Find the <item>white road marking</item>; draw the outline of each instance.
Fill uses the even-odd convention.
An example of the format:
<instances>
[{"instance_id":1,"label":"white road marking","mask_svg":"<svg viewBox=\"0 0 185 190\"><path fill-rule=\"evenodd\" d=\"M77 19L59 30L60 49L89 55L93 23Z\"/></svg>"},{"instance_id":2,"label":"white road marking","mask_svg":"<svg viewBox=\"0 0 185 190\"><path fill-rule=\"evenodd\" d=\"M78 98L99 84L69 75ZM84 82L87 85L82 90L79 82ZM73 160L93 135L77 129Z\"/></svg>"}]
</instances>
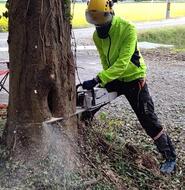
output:
<instances>
[{"instance_id":1,"label":"white road marking","mask_svg":"<svg viewBox=\"0 0 185 190\"><path fill-rule=\"evenodd\" d=\"M0 47L0 52L7 52L8 51L8 47Z\"/></svg>"}]
</instances>

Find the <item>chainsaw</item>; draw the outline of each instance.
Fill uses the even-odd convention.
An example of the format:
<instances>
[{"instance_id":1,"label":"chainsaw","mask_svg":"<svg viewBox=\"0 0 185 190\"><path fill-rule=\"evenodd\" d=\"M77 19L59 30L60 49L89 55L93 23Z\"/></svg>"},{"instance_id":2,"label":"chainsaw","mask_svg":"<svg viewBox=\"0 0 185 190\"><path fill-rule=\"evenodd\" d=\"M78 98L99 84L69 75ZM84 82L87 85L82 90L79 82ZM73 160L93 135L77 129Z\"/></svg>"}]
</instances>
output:
<instances>
[{"instance_id":1,"label":"chainsaw","mask_svg":"<svg viewBox=\"0 0 185 190\"><path fill-rule=\"evenodd\" d=\"M100 108L109 103L117 97L117 92L108 92L105 88L95 87L90 90L87 90L83 89L81 84L80 84L76 86L76 112L72 115L76 115L80 116L80 120L86 121L88 120L92 120L92 119L94 115ZM60 118L52 118L51 120L44 122L47 123L51 123L63 120L64 118L62 117Z\"/></svg>"},{"instance_id":2,"label":"chainsaw","mask_svg":"<svg viewBox=\"0 0 185 190\"><path fill-rule=\"evenodd\" d=\"M77 113L79 113L78 109L79 110L83 110L81 112L81 120L92 120L92 119L94 115L100 108L109 103L117 97L117 92L109 92L104 88L97 87L93 88L90 90L84 90L82 87L82 85L77 85L76 89L76 97Z\"/></svg>"},{"instance_id":3,"label":"chainsaw","mask_svg":"<svg viewBox=\"0 0 185 190\"><path fill-rule=\"evenodd\" d=\"M101 88L97 87L93 88L90 90L84 90L82 87L82 85L77 85L76 90L77 100L76 98L77 110L79 107L89 111L99 108L97 107L101 107L115 99L117 96L117 92L108 92L105 88Z\"/></svg>"}]
</instances>

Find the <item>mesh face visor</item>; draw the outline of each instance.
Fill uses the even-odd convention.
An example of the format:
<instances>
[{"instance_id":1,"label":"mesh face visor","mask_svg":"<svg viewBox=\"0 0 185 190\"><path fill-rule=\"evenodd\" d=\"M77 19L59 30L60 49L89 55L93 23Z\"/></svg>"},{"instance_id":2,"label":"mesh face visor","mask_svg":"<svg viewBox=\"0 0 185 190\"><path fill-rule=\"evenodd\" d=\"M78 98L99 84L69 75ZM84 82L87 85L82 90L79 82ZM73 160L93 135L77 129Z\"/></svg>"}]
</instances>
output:
<instances>
[{"instance_id":1,"label":"mesh face visor","mask_svg":"<svg viewBox=\"0 0 185 190\"><path fill-rule=\"evenodd\" d=\"M108 12L97 11L93 10L90 11L86 10L86 18L87 22L88 22L95 25L101 25L111 21L112 19L112 14Z\"/></svg>"}]
</instances>

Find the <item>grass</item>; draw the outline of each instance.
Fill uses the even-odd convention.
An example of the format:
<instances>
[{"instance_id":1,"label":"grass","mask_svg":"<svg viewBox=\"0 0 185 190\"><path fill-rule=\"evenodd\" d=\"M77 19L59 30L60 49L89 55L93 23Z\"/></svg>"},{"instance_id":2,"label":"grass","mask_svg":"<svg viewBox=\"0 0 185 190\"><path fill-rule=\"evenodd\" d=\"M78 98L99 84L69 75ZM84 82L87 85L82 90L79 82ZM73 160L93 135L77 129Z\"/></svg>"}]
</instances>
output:
<instances>
[{"instance_id":1,"label":"grass","mask_svg":"<svg viewBox=\"0 0 185 190\"><path fill-rule=\"evenodd\" d=\"M148 30L140 31L138 35L138 40L140 41L144 41L156 43L168 44L173 45L178 49L184 49L185 47L185 26L177 26L175 27L166 27L158 29L152 29Z\"/></svg>"},{"instance_id":2,"label":"grass","mask_svg":"<svg viewBox=\"0 0 185 190\"><path fill-rule=\"evenodd\" d=\"M0 19L0 32L4 32L8 30L8 20L6 18L2 17ZM0 3L0 16L2 16L2 13L6 11L5 4L4 3Z\"/></svg>"},{"instance_id":3,"label":"grass","mask_svg":"<svg viewBox=\"0 0 185 190\"><path fill-rule=\"evenodd\" d=\"M5 5L5 3L1 3L0 1L0 14L4 11L6 10Z\"/></svg>"}]
</instances>

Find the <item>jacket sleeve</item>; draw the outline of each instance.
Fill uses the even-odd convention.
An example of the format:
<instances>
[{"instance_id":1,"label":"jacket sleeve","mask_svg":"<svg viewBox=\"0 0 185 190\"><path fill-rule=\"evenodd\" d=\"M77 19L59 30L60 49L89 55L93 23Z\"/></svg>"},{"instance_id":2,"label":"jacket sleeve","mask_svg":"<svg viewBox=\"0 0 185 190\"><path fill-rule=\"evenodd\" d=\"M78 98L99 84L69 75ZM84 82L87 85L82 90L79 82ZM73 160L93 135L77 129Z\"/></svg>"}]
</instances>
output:
<instances>
[{"instance_id":1,"label":"jacket sleeve","mask_svg":"<svg viewBox=\"0 0 185 190\"><path fill-rule=\"evenodd\" d=\"M107 62L106 57L100 44L100 42L98 42L97 38L95 33L94 32L93 39L99 54L102 66L104 70L108 69L108 65Z\"/></svg>"},{"instance_id":2,"label":"jacket sleeve","mask_svg":"<svg viewBox=\"0 0 185 190\"><path fill-rule=\"evenodd\" d=\"M130 62L132 56L135 50L135 47L137 39L137 35L135 27L133 25L129 25L125 31L124 31L126 34L124 40L123 38L122 46L120 50L119 56L113 65L106 70L101 71L98 75L101 81L101 85L104 86L108 83L125 75L124 74L124 73L127 68L127 67Z\"/></svg>"}]
</instances>

